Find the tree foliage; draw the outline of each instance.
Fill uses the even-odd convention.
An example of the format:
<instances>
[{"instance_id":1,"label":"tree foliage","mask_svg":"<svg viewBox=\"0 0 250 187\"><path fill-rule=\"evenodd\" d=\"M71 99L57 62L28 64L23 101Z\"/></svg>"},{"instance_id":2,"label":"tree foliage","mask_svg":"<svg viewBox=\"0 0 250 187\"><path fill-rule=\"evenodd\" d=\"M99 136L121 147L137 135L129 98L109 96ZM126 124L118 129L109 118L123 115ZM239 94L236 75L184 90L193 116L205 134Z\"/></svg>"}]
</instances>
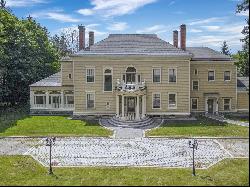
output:
<instances>
[{"instance_id":1,"label":"tree foliage","mask_svg":"<svg viewBox=\"0 0 250 187\"><path fill-rule=\"evenodd\" d=\"M247 17L246 20L247 25L243 27L242 33L245 37L242 39L241 40L243 43L242 50L238 52L237 58L238 62L236 64L238 68L239 72L242 76L249 76L249 17ZM236 12L238 13L245 12L249 11L249 0L243 0L243 2L237 5L237 9Z\"/></svg>"},{"instance_id":2,"label":"tree foliage","mask_svg":"<svg viewBox=\"0 0 250 187\"><path fill-rule=\"evenodd\" d=\"M50 43L48 32L46 28L42 27L32 19L24 20L26 19L21 20L7 10L1 8L0 11L0 79L0 103L5 102L13 104L27 101L29 97L29 85L50 75L58 71L59 69L59 55L51 42Z\"/></svg>"},{"instance_id":3,"label":"tree foliage","mask_svg":"<svg viewBox=\"0 0 250 187\"><path fill-rule=\"evenodd\" d=\"M227 55L229 55L230 57L231 53L229 47L226 41L223 41L223 43L221 49L221 53Z\"/></svg>"}]
</instances>

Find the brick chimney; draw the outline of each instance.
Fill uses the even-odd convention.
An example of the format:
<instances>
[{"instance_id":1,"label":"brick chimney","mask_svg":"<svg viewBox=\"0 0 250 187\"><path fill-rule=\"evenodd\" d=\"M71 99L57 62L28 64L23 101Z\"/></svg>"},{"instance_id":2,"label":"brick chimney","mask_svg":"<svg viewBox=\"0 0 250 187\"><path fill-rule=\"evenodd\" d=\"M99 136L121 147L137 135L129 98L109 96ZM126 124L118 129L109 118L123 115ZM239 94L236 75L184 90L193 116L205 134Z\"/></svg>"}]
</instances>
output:
<instances>
[{"instance_id":1,"label":"brick chimney","mask_svg":"<svg viewBox=\"0 0 250 187\"><path fill-rule=\"evenodd\" d=\"M181 37L180 46L182 50L186 50L186 25L184 24L183 23L180 27L180 31Z\"/></svg>"},{"instance_id":2,"label":"brick chimney","mask_svg":"<svg viewBox=\"0 0 250 187\"><path fill-rule=\"evenodd\" d=\"M85 27L81 25L78 26L79 32L79 51L82 50L86 49L85 48Z\"/></svg>"},{"instance_id":3,"label":"brick chimney","mask_svg":"<svg viewBox=\"0 0 250 187\"><path fill-rule=\"evenodd\" d=\"M94 33L95 32L91 31L89 33L89 46L90 48L93 44L94 46Z\"/></svg>"},{"instance_id":4,"label":"brick chimney","mask_svg":"<svg viewBox=\"0 0 250 187\"><path fill-rule=\"evenodd\" d=\"M178 31L176 30L174 31L173 32L173 43L174 47L178 48Z\"/></svg>"}]
</instances>

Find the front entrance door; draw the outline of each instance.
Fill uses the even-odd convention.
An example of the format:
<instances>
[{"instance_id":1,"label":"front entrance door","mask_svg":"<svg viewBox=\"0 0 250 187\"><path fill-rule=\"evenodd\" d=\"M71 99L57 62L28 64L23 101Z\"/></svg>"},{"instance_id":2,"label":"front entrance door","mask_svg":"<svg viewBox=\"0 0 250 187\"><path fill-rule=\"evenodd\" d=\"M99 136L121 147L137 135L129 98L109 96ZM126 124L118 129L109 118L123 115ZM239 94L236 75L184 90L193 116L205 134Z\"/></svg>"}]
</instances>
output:
<instances>
[{"instance_id":1,"label":"front entrance door","mask_svg":"<svg viewBox=\"0 0 250 187\"><path fill-rule=\"evenodd\" d=\"M135 118L135 111L136 101L135 97L128 97L127 100L127 115L129 120L134 120Z\"/></svg>"},{"instance_id":2,"label":"front entrance door","mask_svg":"<svg viewBox=\"0 0 250 187\"><path fill-rule=\"evenodd\" d=\"M213 107L214 103L214 100L212 99L208 99L208 103L207 101L208 107L208 112L209 114L213 114L214 110L213 112L214 105Z\"/></svg>"}]
</instances>

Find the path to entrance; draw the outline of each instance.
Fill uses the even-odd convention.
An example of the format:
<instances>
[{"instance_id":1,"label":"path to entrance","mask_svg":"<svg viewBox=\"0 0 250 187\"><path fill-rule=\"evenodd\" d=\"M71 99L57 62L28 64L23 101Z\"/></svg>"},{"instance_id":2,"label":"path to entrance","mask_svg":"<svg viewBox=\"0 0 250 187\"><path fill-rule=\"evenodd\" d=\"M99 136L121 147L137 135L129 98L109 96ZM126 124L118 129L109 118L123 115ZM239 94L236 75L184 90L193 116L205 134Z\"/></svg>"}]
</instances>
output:
<instances>
[{"instance_id":1,"label":"path to entrance","mask_svg":"<svg viewBox=\"0 0 250 187\"><path fill-rule=\"evenodd\" d=\"M231 124L238 125L242 126L249 127L249 122L244 122L235 120L227 119L221 116L215 115L207 115L207 117L218 121L225 122Z\"/></svg>"}]
</instances>

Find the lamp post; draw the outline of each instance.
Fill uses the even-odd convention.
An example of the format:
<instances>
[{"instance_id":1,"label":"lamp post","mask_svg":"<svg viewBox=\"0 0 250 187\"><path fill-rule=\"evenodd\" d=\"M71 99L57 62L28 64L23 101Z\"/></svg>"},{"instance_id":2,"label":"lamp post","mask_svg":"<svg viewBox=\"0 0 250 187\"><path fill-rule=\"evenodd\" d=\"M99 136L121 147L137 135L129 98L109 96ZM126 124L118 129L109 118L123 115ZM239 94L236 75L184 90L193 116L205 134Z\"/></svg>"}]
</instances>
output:
<instances>
[{"instance_id":1,"label":"lamp post","mask_svg":"<svg viewBox=\"0 0 250 187\"><path fill-rule=\"evenodd\" d=\"M53 174L52 167L52 153L51 155L52 151L52 145L56 144L55 143L55 139L57 138L53 137L50 137L46 138L46 146L49 146L50 150L49 152L50 156L49 155L50 159L50 163L49 174Z\"/></svg>"},{"instance_id":2,"label":"lamp post","mask_svg":"<svg viewBox=\"0 0 250 187\"><path fill-rule=\"evenodd\" d=\"M191 175L196 176L195 171L195 163L194 159L195 157L195 149L196 151L198 147L198 143L197 140L194 140L193 143L191 141L190 139L189 143L189 147L193 149L193 174Z\"/></svg>"}]
</instances>

